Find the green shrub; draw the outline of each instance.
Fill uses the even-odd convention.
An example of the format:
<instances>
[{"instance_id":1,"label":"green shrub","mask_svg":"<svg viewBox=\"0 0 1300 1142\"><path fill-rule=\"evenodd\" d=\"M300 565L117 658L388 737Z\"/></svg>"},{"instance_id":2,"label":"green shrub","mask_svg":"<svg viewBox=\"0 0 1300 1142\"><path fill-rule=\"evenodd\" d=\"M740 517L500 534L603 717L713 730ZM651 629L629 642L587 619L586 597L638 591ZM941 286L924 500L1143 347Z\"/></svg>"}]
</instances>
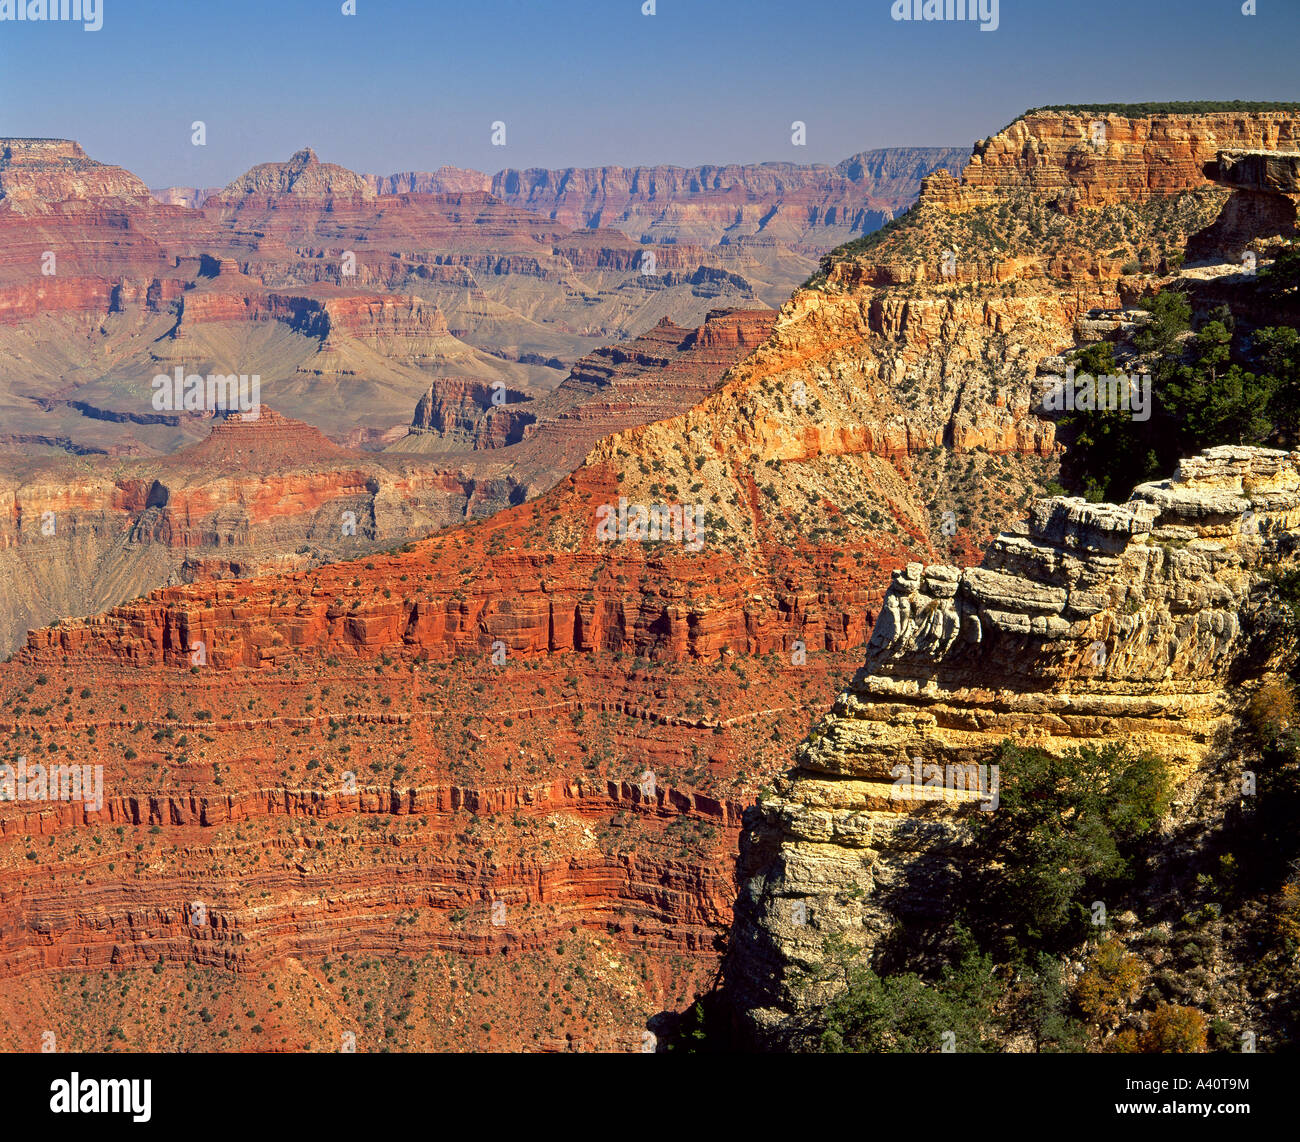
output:
<instances>
[{"instance_id":1,"label":"green shrub","mask_svg":"<svg viewBox=\"0 0 1300 1142\"><path fill-rule=\"evenodd\" d=\"M945 1049L945 1036L950 1050L965 1052L997 1051L995 1006L1003 991L994 973L992 960L969 945L957 965L945 968L939 980L929 983L913 972L883 978L859 962L848 967L848 989L827 1008L825 1028L820 1037L820 1049L829 1052L904 1053L939 1053ZM831 959L843 958L843 950L831 947Z\"/></svg>"},{"instance_id":2,"label":"green shrub","mask_svg":"<svg viewBox=\"0 0 1300 1142\"><path fill-rule=\"evenodd\" d=\"M1168 810L1173 782L1167 764L1155 755L1135 753L1118 744L1082 747L1060 756L1005 741L999 753L1000 805L975 821L977 856L967 863L974 881L966 895L970 922L1011 953L1017 948L1062 949L1088 933L1091 903L1097 899L1116 901L1129 880L1140 841Z\"/></svg>"}]
</instances>

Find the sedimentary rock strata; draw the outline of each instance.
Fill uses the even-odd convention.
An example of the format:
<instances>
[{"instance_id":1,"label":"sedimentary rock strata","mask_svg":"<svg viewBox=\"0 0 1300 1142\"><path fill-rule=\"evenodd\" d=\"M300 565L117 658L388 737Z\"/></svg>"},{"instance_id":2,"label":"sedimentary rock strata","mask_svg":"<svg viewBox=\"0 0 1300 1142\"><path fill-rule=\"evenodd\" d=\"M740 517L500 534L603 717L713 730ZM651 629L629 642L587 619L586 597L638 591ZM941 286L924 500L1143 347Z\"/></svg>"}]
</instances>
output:
<instances>
[{"instance_id":1,"label":"sedimentary rock strata","mask_svg":"<svg viewBox=\"0 0 1300 1142\"><path fill-rule=\"evenodd\" d=\"M644 242L713 246L721 242L767 241L777 249L819 253L872 229L906 209L916 198L921 178L941 167L958 173L968 156L961 148L888 148L852 156L834 167L773 163L685 168L671 166L504 170L492 176L453 168L366 178L381 193L445 193L476 189L572 227L609 227Z\"/></svg>"},{"instance_id":2,"label":"sedimentary rock strata","mask_svg":"<svg viewBox=\"0 0 1300 1142\"><path fill-rule=\"evenodd\" d=\"M1167 196L1204 184L1204 164L1214 160L1219 151L1234 148L1295 150L1300 134L1295 111L1260 111L1236 113L1162 114L1133 118L1112 113L1033 112L977 145L958 183L947 171L938 171L927 180L922 194L961 210L1027 190L1042 196L1068 210L1092 208L1113 203Z\"/></svg>"},{"instance_id":3,"label":"sedimentary rock strata","mask_svg":"<svg viewBox=\"0 0 1300 1142\"><path fill-rule=\"evenodd\" d=\"M1219 184L1231 189L1232 193L1212 225L1192 238L1188 246L1189 257L1217 260L1245 261L1247 270L1253 274L1258 260L1295 237L1297 210L1300 206L1300 151L1242 150L1219 151L1217 160L1206 164L1205 172Z\"/></svg>"},{"instance_id":4,"label":"sedimentary rock strata","mask_svg":"<svg viewBox=\"0 0 1300 1142\"><path fill-rule=\"evenodd\" d=\"M479 992L518 991L517 966L580 989L594 973L542 950L601 942L602 1031L688 1000L718 970L740 806L793 761L792 745L838 690L844 696L747 832L735 951L756 1029L765 1035L818 993L800 993L797 968L817 962L827 930L869 947L903 906L942 909L945 867L962 835L961 809L940 804L900 813L889 797L889 757L977 759L1008 735L1048 745L1133 737L1193 768L1232 713L1223 682L1234 665L1271 653L1250 623L1258 577L1296 527L1296 458L1257 451L1210 452L1121 507L1039 499L1059 451L1051 423L1034 414L1045 365L1096 334L1089 315L1171 282L1159 264L1128 272L1104 234L1123 222L1144 243L1158 222L1171 252L1215 216L1231 192L1192 167L1209 147L1140 127L1142 146L1076 172L1070 145L1040 145L997 167L995 208L936 192L880 240L846 250L777 314L714 314L695 332L675 321L583 358L553 394L555 417L524 425L475 420L472 501L502 496L477 464L527 464L530 444L576 438L639 392L657 420L590 444L585 464L544 495L384 554L367 550L241 582L179 584L94 615L35 631L0 675L7 753L104 763L110 818L0 806L0 922L6 970L30 980L43 959L56 965L218 964L237 978L322 973L337 953L383 956L385 973L417 960L435 1004L463 1019L466 972ZM577 266L624 274L640 254L624 235L574 234L475 189L394 196L352 284L337 281L335 251L363 232L373 204L322 211L318 198L205 206L203 225L231 240L197 246L193 289L242 298L413 295L438 308L451 336L489 337L498 363L555 356L548 334L514 335L498 279L527 274L540 291L570 287ZM438 367L420 375L402 410L403 428L422 397L420 429L391 444L395 454L465 431L481 388L430 390L442 378L482 383ZM703 509L702 548L601 537L596 515L622 502ZM732 261L704 265L681 249L661 261L664 283L623 278L614 292L737 289ZM944 268L937 255L972 223L991 226L1006 204L1006 246ZM305 305L290 318L239 322L239 338L299 338L323 310ZM336 335L332 363L303 354L303 377L348 377L365 347ZM530 1046L502 1007L485 1031L462 1031L461 1045ZM546 1043L590 1032L569 1015L546 989ZM406 225L431 249L440 227L467 245L416 258L403 244ZM192 939L180 909L200 893L218 919ZM84 909L62 902L50 882L70 870L88 884ZM1261 124L1242 116L1216 145L1264 145ZM1118 202L1066 210L1071 177ZM732 355L720 385L692 366L692 353ZM1145 179L1151 217L1121 214ZM180 340L208 338L229 323L196 321ZM350 430L374 445L390 430L377 422ZM35 1025L0 1008L16 1042ZM903 876L936 889L899 902ZM1045 252L1027 246L1030 220L1043 227ZM500 251L467 242L496 226ZM974 569L986 541L1025 515ZM243 445L222 436L212 447L237 458ZM403 506L381 486L374 512ZM868 642L868 669L844 689ZM217 289L238 274L260 288ZM199 527L234 534L195 509ZM157 290L160 324L176 312ZM807 926L783 908L804 903Z\"/></svg>"},{"instance_id":5,"label":"sedimentary rock strata","mask_svg":"<svg viewBox=\"0 0 1300 1142\"><path fill-rule=\"evenodd\" d=\"M1140 485L1123 506L1057 498L1037 502L1023 528L1000 535L978 567L912 564L895 574L872 635L863 668L798 751L796 770L760 803L742 841L742 878L729 979L754 1036L778 1039L789 1020L834 993L834 983L808 984L803 973L820 962L828 936L841 935L868 954L893 924L909 913L943 915L945 869L960 858L964 815L988 801L980 791L932 801L900 798L896 781L915 767L986 765L1005 739L1059 753L1077 744L1115 742L1168 757L1182 775L1205 762L1242 706L1241 680L1265 677L1283 661L1295 636L1267 617L1267 575L1293 565L1300 531L1300 455L1262 449L1220 446L1184 461L1171 479Z\"/></svg>"},{"instance_id":6,"label":"sedimentary rock strata","mask_svg":"<svg viewBox=\"0 0 1300 1142\"><path fill-rule=\"evenodd\" d=\"M288 195L304 198L351 198L374 199L375 192L364 178L336 164L321 162L310 148L305 148L292 156L287 163L267 163L257 165L229 185L222 194L214 199L217 204L224 205L248 196L262 196L270 198Z\"/></svg>"}]
</instances>

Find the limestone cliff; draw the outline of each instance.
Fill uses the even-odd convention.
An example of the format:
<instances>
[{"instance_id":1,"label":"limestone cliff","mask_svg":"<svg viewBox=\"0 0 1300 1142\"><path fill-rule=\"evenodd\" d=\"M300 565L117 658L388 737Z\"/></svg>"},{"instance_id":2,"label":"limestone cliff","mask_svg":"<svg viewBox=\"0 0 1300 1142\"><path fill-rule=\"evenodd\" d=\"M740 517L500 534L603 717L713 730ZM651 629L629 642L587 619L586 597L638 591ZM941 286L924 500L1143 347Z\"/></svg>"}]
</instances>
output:
<instances>
[{"instance_id":1,"label":"limestone cliff","mask_svg":"<svg viewBox=\"0 0 1300 1142\"><path fill-rule=\"evenodd\" d=\"M985 764L1004 739L1058 753L1079 743L1116 741L1164 755L1185 776L1207 761L1243 705L1243 689L1279 667L1294 641L1270 610L1267 576L1292 563L1300 527L1300 454L1220 446L1183 462L1172 479L1140 485L1123 506L1062 498L1039 500L1023 527L999 536L978 568L912 565L896 573L872 635L864 667L796 753L797 767L749 818L741 847L741 884L728 977L752 1036L778 1041L789 1022L834 995L834 984L810 984L805 974L820 962L827 936L840 935L868 955L891 926L909 915L943 916L947 876L967 837L963 819L981 797L959 791L949 802L899 799L894 766Z\"/></svg>"},{"instance_id":2,"label":"limestone cliff","mask_svg":"<svg viewBox=\"0 0 1300 1142\"><path fill-rule=\"evenodd\" d=\"M1300 137L1295 110L1268 111L1167 114L1133 117L1112 113L1030 112L1002 131L977 144L958 184L945 169L927 179L923 194L932 200L947 200L954 208L969 209L1030 188L1071 210L1167 196L1204 184L1203 166L1224 148L1245 146L1293 151Z\"/></svg>"}]
</instances>

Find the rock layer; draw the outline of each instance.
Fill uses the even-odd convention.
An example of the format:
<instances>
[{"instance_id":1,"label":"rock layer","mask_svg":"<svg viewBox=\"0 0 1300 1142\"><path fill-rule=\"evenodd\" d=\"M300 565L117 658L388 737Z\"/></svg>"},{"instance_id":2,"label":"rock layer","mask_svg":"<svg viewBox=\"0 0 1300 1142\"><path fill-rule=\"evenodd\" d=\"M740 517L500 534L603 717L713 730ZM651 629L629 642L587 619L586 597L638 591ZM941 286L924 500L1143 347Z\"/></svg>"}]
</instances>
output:
<instances>
[{"instance_id":1,"label":"rock layer","mask_svg":"<svg viewBox=\"0 0 1300 1142\"><path fill-rule=\"evenodd\" d=\"M608 227L644 243L713 245L761 241L807 253L819 253L881 225L913 204L923 177L942 167L956 173L965 162L966 152L959 148L888 148L854 155L834 167L776 163L681 168L672 166L505 170L491 176L453 168L366 178L381 193L446 193L481 188L501 200L573 227Z\"/></svg>"},{"instance_id":2,"label":"rock layer","mask_svg":"<svg viewBox=\"0 0 1300 1142\"><path fill-rule=\"evenodd\" d=\"M960 857L965 815L983 798L958 791L945 802L899 798L896 767L985 765L1005 739L1059 754L1078 744L1116 742L1164 756L1184 775L1205 762L1241 707L1241 679L1259 679L1281 664L1295 638L1267 619L1266 577L1293 562L1300 531L1300 454L1221 446L1184 461L1171 480L1140 485L1124 506L1055 498L1037 502L1023 529L999 536L978 568L914 564L896 573L868 646L865 666L797 752L797 769L760 803L742 838L742 882L728 974L750 1034L763 1041L778 1041L797 1020L836 992L834 983L807 984L803 974L821 962L827 937L839 935L868 955L892 925L920 912L942 915L944 869Z\"/></svg>"},{"instance_id":3,"label":"rock layer","mask_svg":"<svg viewBox=\"0 0 1300 1142\"><path fill-rule=\"evenodd\" d=\"M0 691L14 711L5 752L101 759L112 777L113 829L83 814L0 807L0 819L22 819L0 846L0 926L13 970L28 979L44 948L53 962L142 963L155 946L176 959L208 955L170 931L176 900L199 890L222 902L220 926L249 937L228 962L267 971L297 951L375 950L395 972L403 948L447 950L457 971L487 948L552 941L602 924L620 953L613 977L647 1015L716 971L736 825L732 808L790 763L790 743L827 704L872 631L897 631L871 652L911 668L881 672L899 721L835 715L836 737L865 743L859 753L805 751L810 769L774 804L775 824L752 830L741 871L766 870L741 897L738 950L753 961L754 1010L783 1014L794 984L787 956L815 954L821 940L764 926L791 897L808 899L815 924L848 908L859 875L882 885L907 853L958 835L958 814L892 813L869 800L881 793L873 733L960 734L972 754L988 748L981 718L1029 725L1046 708L1061 739L1126 721L1153 738L1185 703L1185 764L1216 717L1213 675L1174 678L1145 706L1122 700L1156 665L1135 622L1234 659L1249 635L1227 625L1237 590L1252 583L1246 545L1219 536L1248 498L1269 528L1294 510L1293 459L1213 457L1188 510L1175 503L1191 476L1113 514L1075 502L1043 512L1030 504L1054 467L1052 427L1032 413L1038 366L1082 340L1089 308L1122 302L1125 287L1075 213L1058 235L1073 254L1017 253L948 282L929 262L960 212L930 201L866 252L834 258L823 283L795 294L757 349L693 410L597 443L580 471L543 496L401 550L244 582L174 586L101 615L38 631L0 674ZM234 225L247 252L229 259L264 283L331 265L303 249L334 249L350 219L306 206L278 220L255 203ZM597 516L621 502L703 508L702 550L600 536ZM969 655L1005 643L1008 671L1033 654L1083 696L1079 720L1051 686L995 699ZM641 343L594 356L570 379L598 399L619 351L638 369L672 371L684 327L659 326ZM671 812L635 843L624 843L623 790L650 769ZM423 280L460 291L488 254L470 249L420 261ZM469 193L436 206L449 225L507 223L510 210ZM960 569L1023 506L1036 522L978 574ZM309 806L332 818L344 772L359 780L358 828L312 826ZM452 330L489 319L491 278L482 273L478 296L439 306ZM101 889L83 910L56 903L48 883L74 869ZM1093 687L1077 643L1095 625L1117 673ZM546 252L509 249L494 264L554 285ZM530 906L497 940L486 908L495 889ZM624 266L618 243L581 235L571 245L606 269ZM1106 592L1149 570L1150 613ZM517 789L590 789L550 801L546 817L524 810ZM518 815L441 812L453 789ZM1037 218L1054 190L1010 192L1010 205ZM554 878L580 881L558 917L548 914ZM950 666L956 703L916 680ZM433 214L432 204L394 204L384 224ZM886 910L870 893L857 925L870 935ZM436 1001L448 1004L466 989L434 971ZM555 961L548 974L577 988L590 973ZM362 262L364 291L385 275L388 258ZM1179 592L1204 605L1213 621L1203 630ZM898 571L887 618L877 623L890 573ZM219 822L227 798L251 819ZM1193 210L1170 233L1203 225ZM34 827L55 840L27 847ZM755 332L732 321L737 344Z\"/></svg>"},{"instance_id":4,"label":"rock layer","mask_svg":"<svg viewBox=\"0 0 1300 1142\"><path fill-rule=\"evenodd\" d=\"M925 181L922 196L957 209L969 209L1027 189L1070 211L1175 194L1205 184L1204 166L1222 150L1237 148L1295 150L1300 138L1300 114L1292 110L1187 114L1171 113L1134 118L1112 113L1032 112L976 146L958 184L947 171L936 172Z\"/></svg>"}]
</instances>

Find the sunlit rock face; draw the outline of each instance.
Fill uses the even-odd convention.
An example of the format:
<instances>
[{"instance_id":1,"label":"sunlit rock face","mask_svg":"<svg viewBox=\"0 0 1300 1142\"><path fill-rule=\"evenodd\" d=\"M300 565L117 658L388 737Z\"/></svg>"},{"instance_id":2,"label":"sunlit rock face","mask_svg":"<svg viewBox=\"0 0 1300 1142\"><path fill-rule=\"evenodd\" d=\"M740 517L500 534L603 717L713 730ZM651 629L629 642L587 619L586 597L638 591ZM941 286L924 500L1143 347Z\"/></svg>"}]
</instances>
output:
<instances>
[{"instance_id":1,"label":"sunlit rock face","mask_svg":"<svg viewBox=\"0 0 1300 1142\"><path fill-rule=\"evenodd\" d=\"M1300 454L1255 448L1217 447L1183 461L1171 479L1139 485L1123 506L1062 498L1039 500L1021 529L998 536L979 567L909 565L896 573L869 643L865 666L797 752L797 767L752 814L742 839L740 891L729 974L751 1036L778 1040L791 1020L834 995L834 983L809 984L804 974L820 964L827 935L841 934L868 953L892 925L908 918L943 916L954 864L961 860L967 814L996 806L991 782L934 801L898 797L898 779L987 764L1004 739L1058 753L1084 743L1116 742L1164 755L1184 777L1209 758L1252 682L1268 677L1292 646L1267 589L1267 575L1291 564L1300 522Z\"/></svg>"}]
</instances>

